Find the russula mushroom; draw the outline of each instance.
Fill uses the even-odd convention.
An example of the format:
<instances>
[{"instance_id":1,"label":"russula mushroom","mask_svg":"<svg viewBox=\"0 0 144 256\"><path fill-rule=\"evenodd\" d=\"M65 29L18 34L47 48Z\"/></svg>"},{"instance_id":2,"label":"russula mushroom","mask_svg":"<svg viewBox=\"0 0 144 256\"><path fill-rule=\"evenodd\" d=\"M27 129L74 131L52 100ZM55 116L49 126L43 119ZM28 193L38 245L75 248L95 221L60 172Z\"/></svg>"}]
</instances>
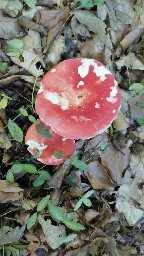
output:
<instances>
[{"instance_id":1,"label":"russula mushroom","mask_svg":"<svg viewBox=\"0 0 144 256\"><path fill-rule=\"evenodd\" d=\"M121 105L121 94L118 85L111 72L101 63L93 59L79 58L64 60L58 64L52 69L46 73L41 82L41 86L36 99L36 111L41 119L45 124L50 125L53 131L68 138L75 139L87 139L103 132L107 129L115 118L116 118Z\"/></svg>"},{"instance_id":2,"label":"russula mushroom","mask_svg":"<svg viewBox=\"0 0 144 256\"><path fill-rule=\"evenodd\" d=\"M50 126L46 125L39 119L37 121L30 126L27 132L25 138L25 142L27 146L28 144L28 151L38 160L45 164L50 165L58 165L62 163L72 156L75 150L75 144L74 140L70 139L64 138L61 136L52 131Z\"/></svg>"}]
</instances>

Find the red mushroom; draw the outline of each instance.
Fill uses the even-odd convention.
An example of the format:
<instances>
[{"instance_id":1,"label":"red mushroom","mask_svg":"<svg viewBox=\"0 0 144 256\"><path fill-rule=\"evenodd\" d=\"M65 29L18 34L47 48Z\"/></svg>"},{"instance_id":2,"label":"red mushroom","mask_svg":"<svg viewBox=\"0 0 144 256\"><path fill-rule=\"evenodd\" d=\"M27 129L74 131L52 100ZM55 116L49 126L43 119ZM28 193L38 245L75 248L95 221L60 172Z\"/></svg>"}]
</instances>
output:
<instances>
[{"instance_id":1,"label":"red mushroom","mask_svg":"<svg viewBox=\"0 0 144 256\"><path fill-rule=\"evenodd\" d=\"M51 126L52 130L57 133L68 138L79 139L87 139L92 137L105 131L117 116L121 103L121 94L118 85L111 72L101 63L93 59L78 58L66 60L58 64L52 69L46 73L41 82L41 87L37 95L36 102L36 111L43 122Z\"/></svg>"},{"instance_id":2,"label":"red mushroom","mask_svg":"<svg viewBox=\"0 0 144 256\"><path fill-rule=\"evenodd\" d=\"M50 126L43 124L41 120L39 118L36 123L32 124L29 128L26 134L25 141L26 145L28 145L28 151L38 160L45 164L50 165L57 165L62 163L72 156L75 150L75 144L74 140L70 139L66 139L52 131Z\"/></svg>"}]
</instances>

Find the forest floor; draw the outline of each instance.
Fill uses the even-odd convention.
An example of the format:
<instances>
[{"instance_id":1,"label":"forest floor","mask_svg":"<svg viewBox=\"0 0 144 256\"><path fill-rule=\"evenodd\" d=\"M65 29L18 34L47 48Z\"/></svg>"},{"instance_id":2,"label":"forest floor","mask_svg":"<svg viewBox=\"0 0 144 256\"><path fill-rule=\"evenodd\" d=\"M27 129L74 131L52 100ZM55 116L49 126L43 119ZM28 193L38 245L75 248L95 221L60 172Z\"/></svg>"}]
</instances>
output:
<instances>
[{"instance_id":1,"label":"forest floor","mask_svg":"<svg viewBox=\"0 0 144 256\"><path fill-rule=\"evenodd\" d=\"M144 103L144 0L138 0L73 1L67 0L12 0L0 0L0 98L0 217L1 221L0 230L0 252L2 256L47 256L117 256L144 255ZM24 141L25 135L29 127L38 117L34 109L35 97L40 85L41 78L50 69L63 60L77 57L94 59L104 63L113 74L118 82L122 95L122 105L118 117L104 133L88 140L76 140L77 149L72 161L67 166L67 162L57 166L51 166L45 165L35 159L28 151Z\"/></svg>"}]
</instances>

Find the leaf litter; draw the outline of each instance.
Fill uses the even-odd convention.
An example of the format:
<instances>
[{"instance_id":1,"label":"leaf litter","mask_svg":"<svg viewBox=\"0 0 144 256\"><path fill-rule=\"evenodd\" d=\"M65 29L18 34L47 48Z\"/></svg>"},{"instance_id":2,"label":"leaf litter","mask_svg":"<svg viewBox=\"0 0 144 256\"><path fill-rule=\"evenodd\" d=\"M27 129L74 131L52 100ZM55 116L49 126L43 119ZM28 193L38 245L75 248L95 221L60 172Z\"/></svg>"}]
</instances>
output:
<instances>
[{"instance_id":1,"label":"leaf litter","mask_svg":"<svg viewBox=\"0 0 144 256\"><path fill-rule=\"evenodd\" d=\"M144 77L143 73L144 67L143 55L144 29L144 4L142 0L133 1L116 0L90 1L98 4L89 8L86 1L70 1L56 0L40 1L0 0L0 36L1 40L0 59L0 157L1 161L0 178L0 199L1 209L0 248L3 255L15 255L16 251L21 255L79 256L83 255L143 255L143 240L144 192L143 188L144 176L144 126L143 95ZM33 108L36 93L39 88L39 81L44 73L62 60L77 57L93 58L102 62L113 72L119 84L123 99L121 110L117 118L106 132L91 139L77 141L77 155L74 159L56 167L45 166L31 157L27 151L23 141L23 137L31 123L37 118ZM35 172L26 172L22 170L18 173L14 172L12 167L16 165L30 164L36 167ZM54 209L61 213L62 223L53 219L49 204L54 204ZM48 179L39 173L42 171L50 174Z\"/></svg>"}]
</instances>

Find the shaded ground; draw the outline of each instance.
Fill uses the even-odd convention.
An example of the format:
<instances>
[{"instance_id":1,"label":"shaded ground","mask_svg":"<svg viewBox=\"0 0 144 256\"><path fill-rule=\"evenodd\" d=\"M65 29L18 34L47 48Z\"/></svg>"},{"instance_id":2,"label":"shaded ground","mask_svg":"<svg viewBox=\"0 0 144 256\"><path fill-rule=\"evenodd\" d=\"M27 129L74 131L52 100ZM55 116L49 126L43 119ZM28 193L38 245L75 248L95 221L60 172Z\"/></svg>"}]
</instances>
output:
<instances>
[{"instance_id":1,"label":"shaded ground","mask_svg":"<svg viewBox=\"0 0 144 256\"><path fill-rule=\"evenodd\" d=\"M144 4L142 0L133 1L115 0L106 0L103 5L93 5L88 10L86 1L75 3L73 1L53 0L35 1L22 1L18 0L10 1L0 0L0 36L1 40L0 57L0 158L1 165L0 172L0 215L1 219L0 238L1 255L75 256L100 255L107 256L144 255L144 230L143 226L144 208L144 110L144 56L143 52L144 42ZM106 132L89 140L77 141L77 155L74 160L56 167L50 166L45 166L32 157L28 151L23 139L29 126L34 122L37 116L34 110L34 100L39 87L39 81L44 73L62 60L77 57L93 58L104 63L116 78L121 89L123 100L121 110L117 118ZM31 164L30 169L25 165L16 166L15 163L26 164Z\"/></svg>"}]
</instances>

